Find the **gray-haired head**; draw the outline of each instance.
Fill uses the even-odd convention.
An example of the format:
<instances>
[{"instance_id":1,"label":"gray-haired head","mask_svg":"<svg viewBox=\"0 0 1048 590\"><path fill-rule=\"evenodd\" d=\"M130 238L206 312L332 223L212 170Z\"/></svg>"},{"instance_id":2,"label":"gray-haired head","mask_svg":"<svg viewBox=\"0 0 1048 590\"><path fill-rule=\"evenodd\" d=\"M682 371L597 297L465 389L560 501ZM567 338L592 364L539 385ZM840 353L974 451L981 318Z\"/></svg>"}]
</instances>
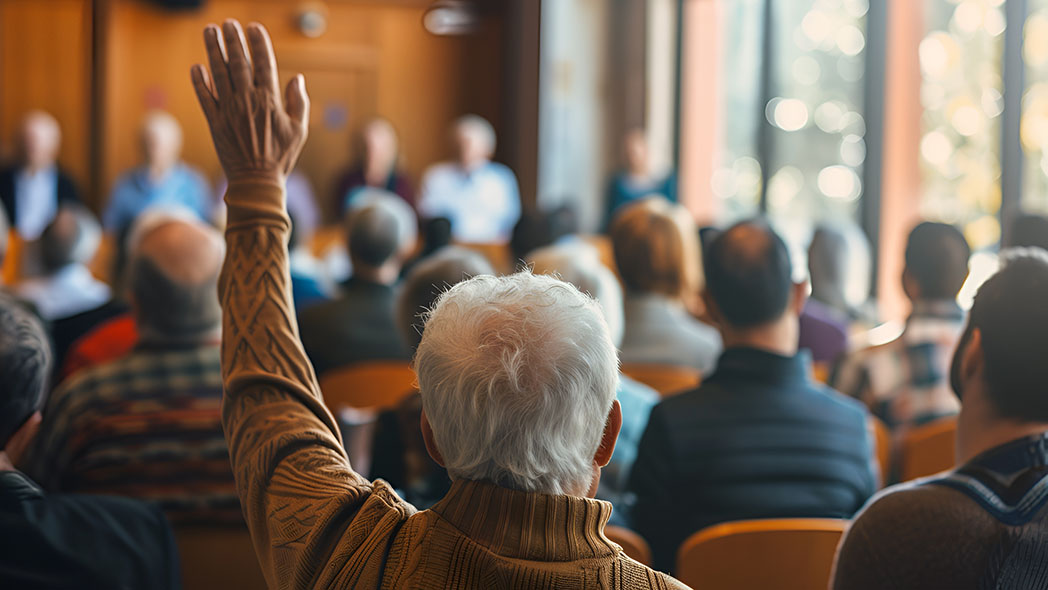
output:
<instances>
[{"instance_id":1,"label":"gray-haired head","mask_svg":"<svg viewBox=\"0 0 1048 590\"><path fill-rule=\"evenodd\" d=\"M73 264L86 264L91 261L97 252L102 239L102 228L93 213L81 205L65 205L59 209L54 219L42 233L40 241L42 263L45 273L51 274Z\"/></svg>"},{"instance_id":2,"label":"gray-haired head","mask_svg":"<svg viewBox=\"0 0 1048 590\"><path fill-rule=\"evenodd\" d=\"M51 351L47 337L39 319L24 308L22 304L6 294L0 294L0 349L0 379L5 384L0 399L0 448L4 447L11 437L26 421L30 416L41 408L46 390L51 366Z\"/></svg>"},{"instance_id":3,"label":"gray-haired head","mask_svg":"<svg viewBox=\"0 0 1048 590\"><path fill-rule=\"evenodd\" d=\"M488 260L476 252L456 246L447 246L438 251L414 267L405 278L398 291L395 308L397 327L405 344L412 350L417 349L424 331L424 316L434 305L440 295L454 285L475 276L496 274Z\"/></svg>"},{"instance_id":4,"label":"gray-haired head","mask_svg":"<svg viewBox=\"0 0 1048 590\"><path fill-rule=\"evenodd\" d=\"M460 164L469 169L489 160L494 154L497 144L496 133L491 123L482 117L474 114L468 114L456 120L453 127L453 136L457 150Z\"/></svg>"},{"instance_id":5,"label":"gray-haired head","mask_svg":"<svg viewBox=\"0 0 1048 590\"><path fill-rule=\"evenodd\" d=\"M416 215L409 205L400 197L390 192L376 189L365 189L355 194L350 201L346 216L347 243L351 260L355 268L378 268L391 261L401 262L414 250L418 236L418 224Z\"/></svg>"}]
</instances>

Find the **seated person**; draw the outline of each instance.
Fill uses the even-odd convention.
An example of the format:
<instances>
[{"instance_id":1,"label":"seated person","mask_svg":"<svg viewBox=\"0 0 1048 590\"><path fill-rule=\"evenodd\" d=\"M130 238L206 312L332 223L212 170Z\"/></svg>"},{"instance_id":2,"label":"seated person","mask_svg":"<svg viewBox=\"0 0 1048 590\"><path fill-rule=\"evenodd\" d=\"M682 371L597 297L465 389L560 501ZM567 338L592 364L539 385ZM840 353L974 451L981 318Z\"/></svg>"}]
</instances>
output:
<instances>
[{"instance_id":1,"label":"seated person","mask_svg":"<svg viewBox=\"0 0 1048 590\"><path fill-rule=\"evenodd\" d=\"M1011 230L1006 236L1007 241L1004 246L1011 247L1034 247L1048 250L1048 216L1026 213L1016 217L1012 223Z\"/></svg>"},{"instance_id":2,"label":"seated person","mask_svg":"<svg viewBox=\"0 0 1048 590\"><path fill-rule=\"evenodd\" d=\"M5 385L0 396L0 531L0 587L65 590L71 588L139 588L180 589L178 560L173 537L163 514L152 506L132 500L99 496L48 494L15 467L40 427L40 409L46 394L50 357L46 336L39 321L7 295L0 295L0 377Z\"/></svg>"},{"instance_id":3,"label":"seated person","mask_svg":"<svg viewBox=\"0 0 1048 590\"><path fill-rule=\"evenodd\" d=\"M856 517L840 545L832 587L839 590L951 588L1048 589L1048 569L1044 568L1048 524L1048 395L1044 388L1048 378L1048 253L1030 248L1003 253L1001 269L978 289L963 335L952 359L950 382L961 402L957 436L957 456L961 466L943 474L891 487L881 493Z\"/></svg>"},{"instance_id":4,"label":"seated person","mask_svg":"<svg viewBox=\"0 0 1048 590\"><path fill-rule=\"evenodd\" d=\"M905 265L902 281L905 293L912 303L912 310L902 334L891 342L858 351L843 359L830 382L835 388L862 401L890 427L897 431L957 413L959 405L948 384L950 356L963 330L964 313L955 300L967 277L970 249L962 233L953 226L940 223L925 222L916 226L909 235L905 253Z\"/></svg>"},{"instance_id":5,"label":"seated person","mask_svg":"<svg viewBox=\"0 0 1048 590\"><path fill-rule=\"evenodd\" d=\"M11 225L22 239L28 242L36 240L54 219L61 205L80 203L79 193L73 181L56 163L60 146L61 132L58 122L49 114L42 111L32 111L23 119L18 140L19 158L15 166L0 170L0 201Z\"/></svg>"},{"instance_id":6,"label":"seated person","mask_svg":"<svg viewBox=\"0 0 1048 590\"><path fill-rule=\"evenodd\" d=\"M716 329L692 316L687 305L697 298L702 283L702 263L697 231L688 213L682 208L658 199L647 199L629 204L621 210L612 223L611 232L615 261L625 287L625 329L621 349L623 363L646 363L692 367L707 375L711 371L721 350L721 338Z\"/></svg>"},{"instance_id":7,"label":"seated person","mask_svg":"<svg viewBox=\"0 0 1048 590\"><path fill-rule=\"evenodd\" d=\"M429 457L419 427L422 409L421 396L416 393L403 401L397 408L380 414L376 425L371 468L371 477L382 479L401 492L404 498L419 508L428 508L441 499L449 490L451 483L446 470ZM400 288L396 300L396 321L398 330L406 346L413 354L420 343L425 324L422 319L443 292L460 282L474 276L494 274L494 270L486 259L479 254L459 247L451 246L439 251L422 261L408 274Z\"/></svg>"},{"instance_id":8,"label":"seated person","mask_svg":"<svg viewBox=\"0 0 1048 590\"><path fill-rule=\"evenodd\" d=\"M850 518L876 490L877 480L873 458L873 440L867 429L868 413L859 403L813 382L808 354L798 352L798 318L805 304L806 284L792 282L792 267L786 245L764 222L751 220L734 226L716 238L706 256L707 289L705 295L707 307L721 328L726 348L714 372L698 389L665 399L654 408L639 447L629 486L638 496L633 516L634 528L651 543L656 568L673 568L678 547L688 536L708 526L732 520L789 517L819 517Z\"/></svg>"},{"instance_id":9,"label":"seated person","mask_svg":"<svg viewBox=\"0 0 1048 590\"><path fill-rule=\"evenodd\" d=\"M172 221L155 227L143 236L130 265L130 292L140 341L132 352L117 360L77 373L52 393L44 412L44 425L30 458L31 471L48 490L115 494L158 502L173 522L243 522L220 421L221 380L220 347L221 310L216 297L216 284L223 257L222 241L214 230L198 222Z\"/></svg>"},{"instance_id":10,"label":"seated person","mask_svg":"<svg viewBox=\"0 0 1048 590\"><path fill-rule=\"evenodd\" d=\"M336 185L336 189L332 197L335 215L340 218L345 215L347 200L360 189L371 188L383 190L395 194L414 208L414 193L410 179L400 169L399 141L395 130L390 122L382 118L374 118L365 125L354 141L358 162L344 172Z\"/></svg>"},{"instance_id":11,"label":"seated person","mask_svg":"<svg viewBox=\"0 0 1048 590\"><path fill-rule=\"evenodd\" d=\"M617 345L621 342L623 330L622 290L614 274L601 263L597 251L583 241L569 244L545 247L531 253L527 258L535 273L552 275L572 284L597 300L603 310L613 342ZM616 509L613 519L622 524L628 523L626 515L632 504L625 491L641 437L646 427L651 410L658 403L660 396L655 390L620 373L616 397L622 408L622 426L611 461L602 472L601 482L597 497L614 502Z\"/></svg>"},{"instance_id":12,"label":"seated person","mask_svg":"<svg viewBox=\"0 0 1048 590\"><path fill-rule=\"evenodd\" d=\"M660 174L654 170L645 129L631 129L623 139L623 154L625 166L611 178L608 188L605 223L609 223L620 207L632 202L653 196L657 196L672 202L677 202L677 179L674 173Z\"/></svg>"},{"instance_id":13,"label":"seated person","mask_svg":"<svg viewBox=\"0 0 1048 590\"><path fill-rule=\"evenodd\" d=\"M405 502L381 479L371 483L354 472L345 455L334 418L324 404L313 372L297 338L287 277L287 221L282 181L305 142L308 105L304 78L296 75L286 91L286 107L274 81L279 78L267 33L259 24L248 28L254 68L249 65L239 24L227 20L220 39L217 27L209 26L204 36L214 73L196 65L192 78L229 178L227 257L219 287L223 305L224 427L234 450L231 459L249 526L266 580L276 587L292 587L307 579L311 588L544 588L673 589L683 585L628 558L602 534L612 506L592 499L602 466L610 460L622 418L615 397L617 355L598 305L566 283L541 276L477 277L454 286L440 298L428 316L415 361L423 405L421 427L428 452L452 477L451 491L430 510L420 511ZM273 121L275 133L263 134L250 123L257 115ZM243 154L229 146L257 146L257 153Z\"/></svg>"},{"instance_id":14,"label":"seated person","mask_svg":"<svg viewBox=\"0 0 1048 590\"><path fill-rule=\"evenodd\" d=\"M541 248L552 245L573 235L578 233L578 223L576 214L573 208L566 204L549 211L535 210L528 211L523 214L513 229L509 244L514 267L524 261L530 253Z\"/></svg>"},{"instance_id":15,"label":"seated person","mask_svg":"<svg viewBox=\"0 0 1048 590\"><path fill-rule=\"evenodd\" d=\"M516 177L508 167L491 161L496 145L495 131L489 122L476 115L465 115L454 124L454 138L458 156L458 161L438 164L428 169L422 179L418 208L419 214L424 219L443 217L450 219L454 241L462 243L505 243L509 240L512 229L521 215L520 195Z\"/></svg>"},{"instance_id":16,"label":"seated person","mask_svg":"<svg viewBox=\"0 0 1048 590\"><path fill-rule=\"evenodd\" d=\"M118 179L102 216L104 228L115 236L122 237L135 219L145 210L160 206L181 206L193 211L200 219L206 221L210 219L213 207L213 199L207 182L198 171L181 161L182 135L181 126L174 117L164 111L152 111L143 122L141 137L144 161L141 166L130 171Z\"/></svg>"},{"instance_id":17,"label":"seated person","mask_svg":"<svg viewBox=\"0 0 1048 590\"><path fill-rule=\"evenodd\" d=\"M19 283L14 292L21 298L33 304L45 320L63 319L98 307L110 299L111 293L109 286L94 278L88 266L98 250L102 235L99 225L91 212L79 205L62 206L51 224L44 230L39 243L43 274Z\"/></svg>"},{"instance_id":18,"label":"seated person","mask_svg":"<svg viewBox=\"0 0 1048 590\"><path fill-rule=\"evenodd\" d=\"M403 263L413 250L417 239L417 221L411 208L400 198L386 193L371 192L347 214L347 231L348 253L353 266L353 275L343 286L340 293L335 299L312 306L302 312L300 320L302 343L318 375L362 361L408 359L409 355L398 336L394 323L394 289Z\"/></svg>"}]
</instances>

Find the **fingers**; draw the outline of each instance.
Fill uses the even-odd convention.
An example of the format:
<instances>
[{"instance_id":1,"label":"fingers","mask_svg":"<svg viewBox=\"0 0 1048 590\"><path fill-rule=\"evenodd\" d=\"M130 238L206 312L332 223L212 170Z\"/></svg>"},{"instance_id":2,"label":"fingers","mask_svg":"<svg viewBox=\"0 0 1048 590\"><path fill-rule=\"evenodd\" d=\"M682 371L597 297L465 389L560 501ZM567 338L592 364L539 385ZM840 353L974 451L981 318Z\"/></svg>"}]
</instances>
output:
<instances>
[{"instance_id":1,"label":"fingers","mask_svg":"<svg viewBox=\"0 0 1048 590\"><path fill-rule=\"evenodd\" d=\"M217 113L217 102L212 84L206 68L199 64L192 67L191 74L192 82L203 111L209 123L213 121L214 117Z\"/></svg>"},{"instance_id":2,"label":"fingers","mask_svg":"<svg viewBox=\"0 0 1048 590\"><path fill-rule=\"evenodd\" d=\"M305 89L304 77L299 73L289 82L286 88L286 111L292 120L302 124L304 130L308 128L309 106L309 99Z\"/></svg>"},{"instance_id":3,"label":"fingers","mask_svg":"<svg viewBox=\"0 0 1048 590\"><path fill-rule=\"evenodd\" d=\"M237 92L243 92L251 88L253 84L252 79L251 64L247 54L243 30L239 22L228 18L223 24L222 28L228 60L228 70L233 89Z\"/></svg>"},{"instance_id":4,"label":"fingers","mask_svg":"<svg viewBox=\"0 0 1048 590\"><path fill-rule=\"evenodd\" d=\"M217 98L221 101L232 97L232 90L224 48L218 27L214 25L209 25L205 28L204 35L205 43Z\"/></svg>"},{"instance_id":5,"label":"fingers","mask_svg":"<svg viewBox=\"0 0 1048 590\"><path fill-rule=\"evenodd\" d=\"M267 31L261 24L251 23L247 30L247 37L251 53L253 68L254 83L256 87L270 90L274 96L279 101L279 92L277 80L277 67L272 43Z\"/></svg>"}]
</instances>

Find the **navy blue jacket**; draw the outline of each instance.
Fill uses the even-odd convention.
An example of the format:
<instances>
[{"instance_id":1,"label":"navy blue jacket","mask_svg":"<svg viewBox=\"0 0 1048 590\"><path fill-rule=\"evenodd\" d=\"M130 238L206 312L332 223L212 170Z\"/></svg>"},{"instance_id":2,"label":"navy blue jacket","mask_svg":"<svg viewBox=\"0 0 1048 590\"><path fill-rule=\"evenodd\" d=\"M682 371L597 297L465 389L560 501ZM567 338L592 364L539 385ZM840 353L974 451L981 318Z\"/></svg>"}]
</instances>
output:
<instances>
[{"instance_id":1,"label":"navy blue jacket","mask_svg":"<svg viewBox=\"0 0 1048 590\"><path fill-rule=\"evenodd\" d=\"M629 486L637 496L632 525L652 546L656 570L675 570L677 548L688 536L708 526L732 520L790 517L851 517L876 490L872 437L867 432L868 411L859 403L812 381L807 353L790 358L755 349L734 349L723 352L714 374L696 390L666 399L654 408L639 447Z\"/></svg>"}]
</instances>

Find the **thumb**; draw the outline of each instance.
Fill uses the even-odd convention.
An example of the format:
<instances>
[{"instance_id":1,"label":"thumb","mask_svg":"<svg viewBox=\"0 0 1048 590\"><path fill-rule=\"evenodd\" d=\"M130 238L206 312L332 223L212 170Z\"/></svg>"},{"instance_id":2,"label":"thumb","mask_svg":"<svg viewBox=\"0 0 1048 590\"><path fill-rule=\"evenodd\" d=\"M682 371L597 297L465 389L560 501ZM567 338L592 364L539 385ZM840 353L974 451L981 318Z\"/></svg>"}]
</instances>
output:
<instances>
[{"instance_id":1,"label":"thumb","mask_svg":"<svg viewBox=\"0 0 1048 590\"><path fill-rule=\"evenodd\" d=\"M303 74L298 74L288 83L285 94L285 102L287 114L294 120L306 126L308 124L309 108L309 99L305 89L305 84Z\"/></svg>"}]
</instances>

